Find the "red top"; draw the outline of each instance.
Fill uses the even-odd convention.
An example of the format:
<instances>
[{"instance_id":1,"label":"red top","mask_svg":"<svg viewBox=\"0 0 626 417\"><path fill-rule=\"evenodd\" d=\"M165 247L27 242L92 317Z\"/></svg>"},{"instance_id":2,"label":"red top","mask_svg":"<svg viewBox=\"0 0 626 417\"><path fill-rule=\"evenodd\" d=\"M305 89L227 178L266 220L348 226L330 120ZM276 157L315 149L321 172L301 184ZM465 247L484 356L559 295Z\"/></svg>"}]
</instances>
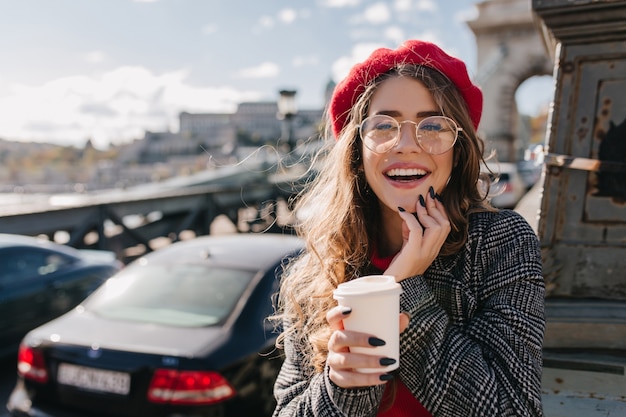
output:
<instances>
[{"instance_id":1,"label":"red top","mask_svg":"<svg viewBox=\"0 0 626 417\"><path fill-rule=\"evenodd\" d=\"M385 411L380 411L375 415L378 417L432 417L431 415L417 399L416 399L398 376L395 379L387 383L381 407ZM393 395L393 390L394 382L396 388L395 397L392 406L389 408L385 401L389 396Z\"/></svg>"},{"instance_id":2,"label":"red top","mask_svg":"<svg viewBox=\"0 0 626 417\"><path fill-rule=\"evenodd\" d=\"M394 380L387 383L383 397L382 407L385 411L379 411L376 416L379 417L432 417L431 415L417 399L416 399L398 376ZM373 265L381 271L385 271L389 266L395 254L384 258L379 257L376 249L374 249L371 256L371 261ZM388 407L388 403L393 399L392 407ZM391 397L394 395L394 384L395 386L395 397Z\"/></svg>"}]
</instances>

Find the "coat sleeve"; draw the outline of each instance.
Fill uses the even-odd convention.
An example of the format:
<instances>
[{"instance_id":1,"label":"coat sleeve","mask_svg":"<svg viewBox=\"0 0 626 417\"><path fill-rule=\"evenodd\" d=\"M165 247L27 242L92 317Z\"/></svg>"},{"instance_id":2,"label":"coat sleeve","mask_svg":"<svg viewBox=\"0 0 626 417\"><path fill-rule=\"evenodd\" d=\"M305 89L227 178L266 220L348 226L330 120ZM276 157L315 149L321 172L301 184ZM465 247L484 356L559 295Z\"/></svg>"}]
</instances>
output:
<instances>
[{"instance_id":1,"label":"coat sleeve","mask_svg":"<svg viewBox=\"0 0 626 417\"><path fill-rule=\"evenodd\" d=\"M303 356L305 350L298 346L292 333L284 339L284 347L285 359L274 386L274 394L277 404L273 417L297 416L318 417L364 417L375 416L384 390L385 385L354 389L345 389L337 386L329 379L327 367L324 372L315 373L303 367Z\"/></svg>"},{"instance_id":2,"label":"coat sleeve","mask_svg":"<svg viewBox=\"0 0 626 417\"><path fill-rule=\"evenodd\" d=\"M545 292L538 239L526 221L514 212L504 211L495 215L475 236L462 270L463 278L435 278L413 277L402 282L401 310L411 313L410 325L401 336L400 374L405 384L435 417L458 416L543 416L541 399L542 347L545 326L544 307ZM452 296L445 309L435 294L445 291Z\"/></svg>"}]
</instances>

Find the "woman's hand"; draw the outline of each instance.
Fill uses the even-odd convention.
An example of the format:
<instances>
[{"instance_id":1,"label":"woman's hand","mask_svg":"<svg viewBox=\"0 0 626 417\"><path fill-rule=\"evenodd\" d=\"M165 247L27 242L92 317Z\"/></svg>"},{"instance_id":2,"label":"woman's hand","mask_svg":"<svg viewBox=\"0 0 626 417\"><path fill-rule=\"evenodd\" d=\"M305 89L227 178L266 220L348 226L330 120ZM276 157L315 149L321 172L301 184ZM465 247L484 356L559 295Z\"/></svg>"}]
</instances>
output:
<instances>
[{"instance_id":1,"label":"woman's hand","mask_svg":"<svg viewBox=\"0 0 626 417\"><path fill-rule=\"evenodd\" d=\"M392 379L392 375L383 371L384 368L392 364L391 359L381 356L350 352L350 347L367 347L378 346L381 341L374 335L344 330L343 320L350 314L351 310L338 306L330 310L326 316L328 322L333 332L328 343L328 350L327 363L329 367L329 376L332 382L341 387L348 388L371 386L383 384ZM400 334L408 326L409 318L406 314L401 313L399 318L400 328ZM381 373L360 373L354 368L376 368L381 367Z\"/></svg>"},{"instance_id":2,"label":"woman's hand","mask_svg":"<svg viewBox=\"0 0 626 417\"><path fill-rule=\"evenodd\" d=\"M431 187L426 197L420 196L416 204L416 216L399 207L399 214L403 220L402 230L403 244L400 251L384 274L395 276L398 282L409 277L423 274L437 256L451 229L450 222L446 211Z\"/></svg>"}]
</instances>

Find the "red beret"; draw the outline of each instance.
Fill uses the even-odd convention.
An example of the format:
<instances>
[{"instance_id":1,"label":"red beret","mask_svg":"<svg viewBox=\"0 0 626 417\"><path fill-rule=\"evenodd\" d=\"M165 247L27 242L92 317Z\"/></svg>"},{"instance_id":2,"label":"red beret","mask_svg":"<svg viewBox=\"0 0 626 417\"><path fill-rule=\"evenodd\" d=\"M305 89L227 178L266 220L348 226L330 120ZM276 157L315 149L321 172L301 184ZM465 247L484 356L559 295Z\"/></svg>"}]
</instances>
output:
<instances>
[{"instance_id":1,"label":"red beret","mask_svg":"<svg viewBox=\"0 0 626 417\"><path fill-rule=\"evenodd\" d=\"M471 82L464 62L447 54L435 44L418 40L410 40L405 42L396 50L381 48L374 51L364 62L354 65L347 76L335 88L330 102L329 109L333 132L336 138L347 122L350 110L370 82L380 75L403 63L422 65L436 69L442 73L455 84L465 100L467 108L475 129L477 129L481 118L483 98L481 90Z\"/></svg>"}]
</instances>

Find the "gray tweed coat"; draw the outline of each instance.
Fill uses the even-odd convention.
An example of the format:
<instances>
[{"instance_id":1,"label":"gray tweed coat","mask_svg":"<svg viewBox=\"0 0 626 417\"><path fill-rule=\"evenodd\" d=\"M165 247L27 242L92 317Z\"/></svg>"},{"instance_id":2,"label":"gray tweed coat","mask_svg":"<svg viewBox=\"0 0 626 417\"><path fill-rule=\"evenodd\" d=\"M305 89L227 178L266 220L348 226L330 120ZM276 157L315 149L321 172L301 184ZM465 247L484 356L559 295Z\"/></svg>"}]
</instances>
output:
<instances>
[{"instance_id":1,"label":"gray tweed coat","mask_svg":"<svg viewBox=\"0 0 626 417\"><path fill-rule=\"evenodd\" d=\"M543 415L541 399L542 345L545 325L544 308L544 285L538 239L529 224L515 211L503 210L496 213L480 213L471 215L469 238L464 250L452 257L437 258L425 274L402 281L401 310L411 315L409 327L402 333L399 376L414 395L435 417L474 416L478 417L539 416ZM384 390L384 385L364 388L344 389L333 384L328 377L328 369L321 374L302 367L302 355L308 350L295 344L294 339L286 339L284 348L285 361L273 388L278 405L273 416L375 416Z\"/></svg>"}]
</instances>

